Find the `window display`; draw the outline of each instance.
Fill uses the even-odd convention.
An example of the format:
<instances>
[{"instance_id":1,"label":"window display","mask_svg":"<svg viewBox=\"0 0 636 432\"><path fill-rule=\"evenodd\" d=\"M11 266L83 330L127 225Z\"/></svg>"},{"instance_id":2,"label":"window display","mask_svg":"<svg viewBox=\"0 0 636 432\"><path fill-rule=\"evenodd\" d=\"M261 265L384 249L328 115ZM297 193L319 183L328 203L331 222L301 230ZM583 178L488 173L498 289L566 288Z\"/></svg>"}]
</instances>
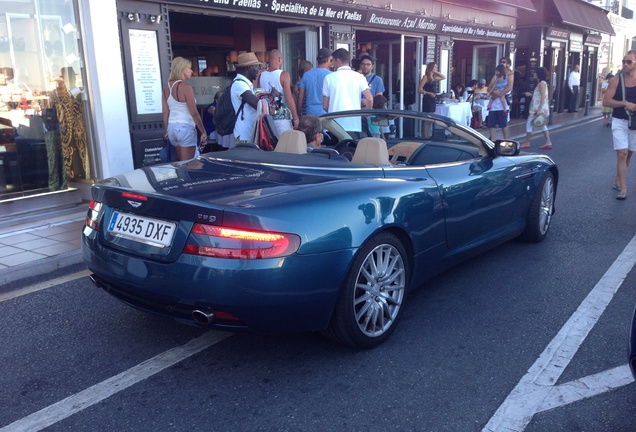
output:
<instances>
[{"instance_id":1,"label":"window display","mask_svg":"<svg viewBox=\"0 0 636 432\"><path fill-rule=\"evenodd\" d=\"M3 139L0 143L0 200L46 192L66 189L69 182L77 182L91 179L91 166L88 149L86 119L87 95L83 83L83 75L78 24L76 20L73 2L59 0L1 1L5 13L0 14L0 123L5 131L12 129L11 133L3 133Z\"/></svg>"}]
</instances>

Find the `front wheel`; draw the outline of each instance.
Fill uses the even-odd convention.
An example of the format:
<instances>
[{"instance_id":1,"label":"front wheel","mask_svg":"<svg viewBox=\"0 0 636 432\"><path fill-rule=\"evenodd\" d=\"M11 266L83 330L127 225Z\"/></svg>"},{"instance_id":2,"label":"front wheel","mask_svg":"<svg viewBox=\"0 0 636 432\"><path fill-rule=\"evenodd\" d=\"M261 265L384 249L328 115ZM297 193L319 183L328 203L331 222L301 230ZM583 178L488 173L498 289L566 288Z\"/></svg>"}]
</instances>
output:
<instances>
[{"instance_id":1,"label":"front wheel","mask_svg":"<svg viewBox=\"0 0 636 432\"><path fill-rule=\"evenodd\" d=\"M347 344L357 347L370 348L378 345L388 338L394 329L404 302L409 279L409 263L405 249L396 236L383 232L369 240L358 252L346 277L329 327L327 331L328 336Z\"/></svg>"},{"instance_id":2,"label":"front wheel","mask_svg":"<svg viewBox=\"0 0 636 432\"><path fill-rule=\"evenodd\" d=\"M526 227L522 236L524 240L532 242L541 242L545 237L549 229L554 208L554 204L556 189L553 175L549 170L544 176L532 200L528 213L526 223Z\"/></svg>"}]
</instances>

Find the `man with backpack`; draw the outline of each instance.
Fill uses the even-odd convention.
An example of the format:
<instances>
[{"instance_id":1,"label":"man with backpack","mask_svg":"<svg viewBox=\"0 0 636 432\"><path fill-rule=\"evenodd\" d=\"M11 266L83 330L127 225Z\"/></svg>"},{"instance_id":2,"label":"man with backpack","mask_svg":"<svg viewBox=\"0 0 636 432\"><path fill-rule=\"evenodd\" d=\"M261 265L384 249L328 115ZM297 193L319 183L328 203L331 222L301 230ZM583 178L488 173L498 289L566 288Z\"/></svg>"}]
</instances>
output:
<instances>
[{"instance_id":1,"label":"man with backpack","mask_svg":"<svg viewBox=\"0 0 636 432\"><path fill-rule=\"evenodd\" d=\"M217 134L228 135L232 130L236 143L246 143L251 142L257 118L257 109L258 99L254 91L253 82L262 66L253 52L239 54L236 66L237 76L233 79L232 83L224 92L219 99L214 117Z\"/></svg>"}]
</instances>

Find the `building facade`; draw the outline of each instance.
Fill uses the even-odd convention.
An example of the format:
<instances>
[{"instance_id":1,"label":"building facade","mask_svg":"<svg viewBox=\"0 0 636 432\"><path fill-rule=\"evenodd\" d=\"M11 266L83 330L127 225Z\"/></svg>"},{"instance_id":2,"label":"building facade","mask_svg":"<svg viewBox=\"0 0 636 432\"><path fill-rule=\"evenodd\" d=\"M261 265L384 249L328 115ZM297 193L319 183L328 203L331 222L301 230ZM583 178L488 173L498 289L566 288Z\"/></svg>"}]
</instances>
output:
<instances>
[{"instance_id":1,"label":"building facade","mask_svg":"<svg viewBox=\"0 0 636 432\"><path fill-rule=\"evenodd\" d=\"M454 83L492 77L500 56L513 57L517 71L523 65L527 77L533 52L543 65L558 57L556 69L563 75L574 59L560 62L579 48L579 58L596 58L599 42L573 30L580 27L564 22L553 34L547 25L546 2L555 5L558 0L395 0L391 2L372 0L265 2L261 0L182 0L160 1L120 0L0 0L0 96L2 100L0 107L0 208L2 214L21 213L32 206L48 207L89 199L92 182L133 169L157 163L164 136L161 114L161 88L169 74L171 59L178 55L191 59L196 76L191 79L198 105L203 108L231 79L238 53L252 50L264 63L271 48L280 49L293 82L298 80L298 63L303 59L314 63L319 47L346 48L356 57L368 52L376 59L375 72L383 78L391 106L419 109L422 101L416 90L427 63L436 61L448 79L440 83L438 93L448 92ZM534 40L533 27L541 29L542 40ZM522 20L523 16L541 16L538 22ZM523 22L528 34L518 27Z\"/></svg>"}]
</instances>

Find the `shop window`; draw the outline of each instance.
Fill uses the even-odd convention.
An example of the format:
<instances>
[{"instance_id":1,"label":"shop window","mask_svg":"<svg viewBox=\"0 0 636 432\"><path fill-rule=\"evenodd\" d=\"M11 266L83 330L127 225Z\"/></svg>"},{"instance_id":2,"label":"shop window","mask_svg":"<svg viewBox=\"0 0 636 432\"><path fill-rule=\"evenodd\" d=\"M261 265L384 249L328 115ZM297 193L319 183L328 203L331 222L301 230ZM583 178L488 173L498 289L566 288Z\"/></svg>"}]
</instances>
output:
<instances>
[{"instance_id":1,"label":"shop window","mask_svg":"<svg viewBox=\"0 0 636 432\"><path fill-rule=\"evenodd\" d=\"M52 2L44 0L33 0L18 3L6 2L6 13L0 15L0 141L0 200L68 188L68 182L90 180L91 176L85 117L86 95L83 83L76 21L72 2Z\"/></svg>"}]
</instances>

